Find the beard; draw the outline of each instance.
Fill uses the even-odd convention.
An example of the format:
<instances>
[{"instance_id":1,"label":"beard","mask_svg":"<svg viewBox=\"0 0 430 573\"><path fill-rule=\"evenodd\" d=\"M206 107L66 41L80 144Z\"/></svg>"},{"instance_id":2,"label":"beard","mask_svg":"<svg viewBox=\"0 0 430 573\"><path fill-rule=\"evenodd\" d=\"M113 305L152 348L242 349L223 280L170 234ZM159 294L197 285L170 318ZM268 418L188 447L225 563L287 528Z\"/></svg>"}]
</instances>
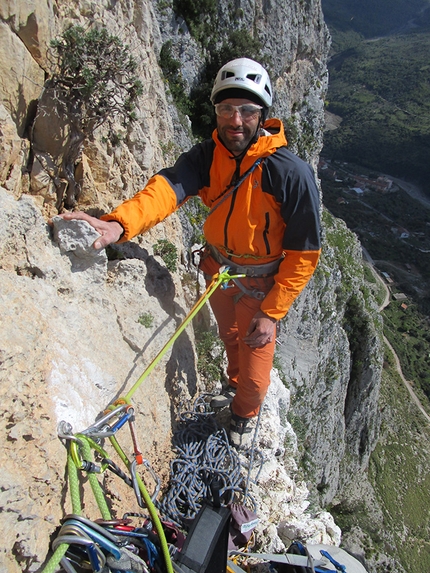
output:
<instances>
[{"instance_id":1,"label":"beard","mask_svg":"<svg viewBox=\"0 0 430 573\"><path fill-rule=\"evenodd\" d=\"M239 127L233 127L229 125L218 125L218 134L225 147L234 154L237 155L246 150L249 145L254 138L258 127L254 125L250 126L246 124L243 124Z\"/></svg>"}]
</instances>

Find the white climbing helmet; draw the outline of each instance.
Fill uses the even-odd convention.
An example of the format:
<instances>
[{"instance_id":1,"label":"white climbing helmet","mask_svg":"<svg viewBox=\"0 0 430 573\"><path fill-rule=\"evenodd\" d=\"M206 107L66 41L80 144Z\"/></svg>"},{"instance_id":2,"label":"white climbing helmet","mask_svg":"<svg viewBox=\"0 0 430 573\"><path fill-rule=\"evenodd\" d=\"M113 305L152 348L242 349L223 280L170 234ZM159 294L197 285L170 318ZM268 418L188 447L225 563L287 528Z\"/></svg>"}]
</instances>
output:
<instances>
[{"instance_id":1,"label":"white climbing helmet","mask_svg":"<svg viewBox=\"0 0 430 573\"><path fill-rule=\"evenodd\" d=\"M235 90L244 90L250 93L249 99L253 101L257 100L268 109L272 104L272 89L270 79L267 72L259 63L247 58L238 58L227 63L218 72L211 94L211 102L214 104L220 101L218 96L225 90L229 90L229 94L225 97L240 97L235 94Z\"/></svg>"}]
</instances>

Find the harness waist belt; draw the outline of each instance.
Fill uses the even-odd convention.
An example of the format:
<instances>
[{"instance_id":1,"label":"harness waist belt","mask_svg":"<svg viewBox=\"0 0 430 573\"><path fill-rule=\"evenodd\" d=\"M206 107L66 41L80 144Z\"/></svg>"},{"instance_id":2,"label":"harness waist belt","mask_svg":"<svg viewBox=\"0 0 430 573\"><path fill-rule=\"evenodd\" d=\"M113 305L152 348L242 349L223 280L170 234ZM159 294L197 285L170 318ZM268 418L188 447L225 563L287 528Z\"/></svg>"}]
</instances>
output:
<instances>
[{"instance_id":1,"label":"harness waist belt","mask_svg":"<svg viewBox=\"0 0 430 573\"><path fill-rule=\"evenodd\" d=\"M220 264L229 266L236 274L244 274L248 277L264 277L274 275L277 271L282 258L276 260L269 263L245 266L241 265L237 265L229 259L221 254L214 246L207 244L207 246L213 258Z\"/></svg>"}]
</instances>

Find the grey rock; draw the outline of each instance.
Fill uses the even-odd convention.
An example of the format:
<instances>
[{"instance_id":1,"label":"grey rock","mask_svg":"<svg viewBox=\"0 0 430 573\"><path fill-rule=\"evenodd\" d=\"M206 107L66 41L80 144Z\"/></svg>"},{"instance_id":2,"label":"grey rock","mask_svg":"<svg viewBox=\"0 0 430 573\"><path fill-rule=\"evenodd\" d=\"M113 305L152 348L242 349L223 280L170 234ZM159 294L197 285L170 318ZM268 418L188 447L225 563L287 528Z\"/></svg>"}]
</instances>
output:
<instances>
[{"instance_id":1,"label":"grey rock","mask_svg":"<svg viewBox=\"0 0 430 573\"><path fill-rule=\"evenodd\" d=\"M107 269L107 256L104 248L99 249L95 249L93 245L96 240L101 236L90 224L85 221L77 220L65 220L60 217L53 217L52 222L54 230L54 239L58 243L61 253L66 255L70 259L72 272L81 272L86 271L91 272L96 282L102 281Z\"/></svg>"}]
</instances>

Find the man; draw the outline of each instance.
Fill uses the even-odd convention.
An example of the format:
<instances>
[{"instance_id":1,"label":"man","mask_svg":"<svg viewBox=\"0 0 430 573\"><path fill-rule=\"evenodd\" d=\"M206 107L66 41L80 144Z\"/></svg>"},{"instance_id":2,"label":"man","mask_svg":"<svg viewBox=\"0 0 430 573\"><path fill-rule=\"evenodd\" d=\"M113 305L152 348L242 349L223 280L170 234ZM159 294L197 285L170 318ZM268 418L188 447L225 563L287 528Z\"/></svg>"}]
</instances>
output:
<instances>
[{"instance_id":1,"label":"man","mask_svg":"<svg viewBox=\"0 0 430 573\"><path fill-rule=\"evenodd\" d=\"M315 270L320 252L319 196L312 169L288 150L282 123L276 119L266 120L272 101L272 86L266 70L258 63L246 58L238 58L224 65L218 73L211 96L217 118L217 128L210 139L198 144L180 157L172 168L163 169L151 179L143 190L99 220L82 213L65 214L63 218L79 218L89 221L102 236L93 246L100 248L114 242L126 241L152 227L172 213L189 197L198 195L210 210L203 229L207 243L200 267L208 279L218 272L221 265L229 265L232 271L247 275L242 279L236 279L230 288L216 290L210 300L227 353L229 386L211 401L212 408L231 407L230 440L238 448L248 448L252 441L252 421L257 415L268 389L275 345L276 322L284 316Z\"/></svg>"}]
</instances>

